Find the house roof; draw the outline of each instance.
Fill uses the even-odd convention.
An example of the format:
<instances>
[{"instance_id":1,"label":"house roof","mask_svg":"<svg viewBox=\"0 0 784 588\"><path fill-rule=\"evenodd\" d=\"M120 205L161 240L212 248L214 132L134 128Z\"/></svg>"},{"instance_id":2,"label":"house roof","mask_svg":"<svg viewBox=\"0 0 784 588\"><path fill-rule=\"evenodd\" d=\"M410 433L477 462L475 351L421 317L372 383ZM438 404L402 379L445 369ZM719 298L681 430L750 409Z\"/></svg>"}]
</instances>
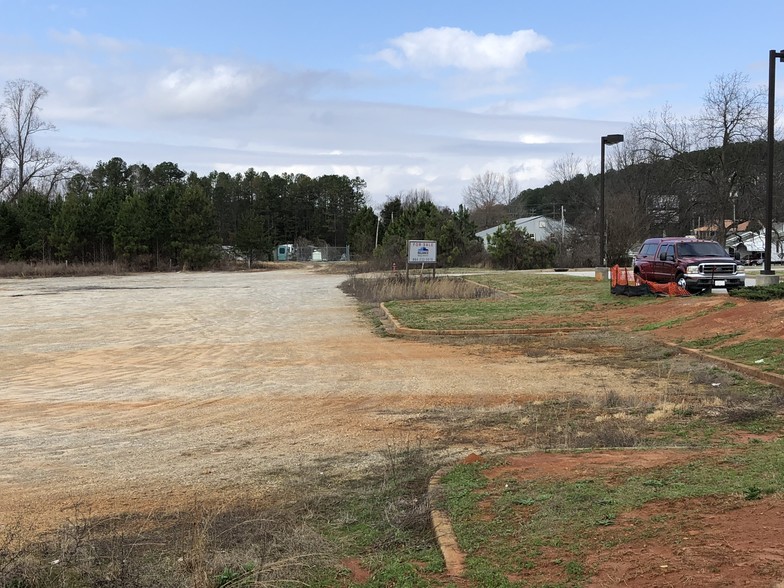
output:
<instances>
[{"instance_id":1,"label":"house roof","mask_svg":"<svg viewBox=\"0 0 784 588\"><path fill-rule=\"evenodd\" d=\"M734 221L728 219L724 221L724 226L725 230L735 227L735 230L738 232L746 231L749 225L749 221L744 221L736 224ZM718 229L718 223L712 223L710 224L695 228L693 231L694 233L703 232L716 232Z\"/></svg>"},{"instance_id":2,"label":"house roof","mask_svg":"<svg viewBox=\"0 0 784 588\"><path fill-rule=\"evenodd\" d=\"M513 220L515 226L519 227L527 225L540 219L544 219L548 224L560 224L560 221L556 221L543 215L536 215L538 216L523 217ZM503 225L498 225L475 233L476 235L483 238L488 235L493 234Z\"/></svg>"}]
</instances>

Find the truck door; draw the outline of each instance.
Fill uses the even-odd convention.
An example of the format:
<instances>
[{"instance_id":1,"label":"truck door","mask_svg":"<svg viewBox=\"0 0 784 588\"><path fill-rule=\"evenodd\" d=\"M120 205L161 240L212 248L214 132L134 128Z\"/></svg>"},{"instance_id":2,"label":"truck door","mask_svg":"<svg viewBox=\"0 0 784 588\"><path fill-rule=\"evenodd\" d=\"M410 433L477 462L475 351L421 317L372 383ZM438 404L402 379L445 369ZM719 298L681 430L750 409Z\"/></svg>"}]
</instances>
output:
<instances>
[{"instance_id":1,"label":"truck door","mask_svg":"<svg viewBox=\"0 0 784 588\"><path fill-rule=\"evenodd\" d=\"M675 280L674 270L676 266L675 261L675 247L673 243L663 243L660 247L657 253L655 265L656 281L662 283L667 283Z\"/></svg>"}]
</instances>

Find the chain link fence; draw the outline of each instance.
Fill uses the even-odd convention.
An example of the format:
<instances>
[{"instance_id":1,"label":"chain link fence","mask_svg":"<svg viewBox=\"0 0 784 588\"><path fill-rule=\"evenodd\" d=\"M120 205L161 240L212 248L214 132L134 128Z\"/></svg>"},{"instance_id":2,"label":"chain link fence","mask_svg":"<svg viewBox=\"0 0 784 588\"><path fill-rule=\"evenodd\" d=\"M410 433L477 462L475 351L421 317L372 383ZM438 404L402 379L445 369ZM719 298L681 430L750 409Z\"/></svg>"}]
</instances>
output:
<instances>
[{"instance_id":1,"label":"chain link fence","mask_svg":"<svg viewBox=\"0 0 784 588\"><path fill-rule=\"evenodd\" d=\"M350 261L350 250L348 245L340 247L334 246L295 245L289 244L277 246L273 258L276 261L308 261L321 262Z\"/></svg>"}]
</instances>

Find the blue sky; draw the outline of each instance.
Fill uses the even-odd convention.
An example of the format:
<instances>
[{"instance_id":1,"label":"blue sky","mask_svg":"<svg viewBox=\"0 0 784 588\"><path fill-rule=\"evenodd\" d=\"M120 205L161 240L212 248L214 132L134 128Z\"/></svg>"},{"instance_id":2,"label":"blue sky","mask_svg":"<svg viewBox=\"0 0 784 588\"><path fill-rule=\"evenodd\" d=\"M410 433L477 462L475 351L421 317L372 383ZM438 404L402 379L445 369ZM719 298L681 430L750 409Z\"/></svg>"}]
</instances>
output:
<instances>
[{"instance_id":1,"label":"blue sky","mask_svg":"<svg viewBox=\"0 0 784 588\"><path fill-rule=\"evenodd\" d=\"M37 141L92 168L97 161L119 156L129 163L173 161L185 170L242 172L250 167L271 173L340 174L365 178L370 201L379 208L388 196L414 189L428 189L436 203L457 208L471 179L487 170L514 176L522 189L545 185L552 162L574 154L596 170L601 135L622 132L630 123L668 105L677 116L695 115L709 86L719 75L741 72L754 84L767 87L769 49L784 50L784 4L777 0L620 2L495 0L307 1L74 1L0 0L0 82L21 78L33 80L49 90L40 114L59 130L37 137Z\"/></svg>"}]
</instances>

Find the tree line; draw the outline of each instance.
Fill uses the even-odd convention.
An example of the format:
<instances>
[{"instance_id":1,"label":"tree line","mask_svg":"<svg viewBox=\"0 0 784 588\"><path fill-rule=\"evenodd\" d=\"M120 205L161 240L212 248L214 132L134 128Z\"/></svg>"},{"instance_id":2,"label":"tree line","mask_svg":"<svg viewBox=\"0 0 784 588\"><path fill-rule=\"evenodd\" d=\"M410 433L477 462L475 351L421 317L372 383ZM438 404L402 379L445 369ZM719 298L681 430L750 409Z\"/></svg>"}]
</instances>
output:
<instances>
[{"instance_id":1,"label":"tree line","mask_svg":"<svg viewBox=\"0 0 784 588\"><path fill-rule=\"evenodd\" d=\"M151 168L144 164L127 165L120 157L106 162L99 162L90 173L75 173L66 183L64 193L51 196L33 188L25 190L14 198L0 202L0 258L6 260L94 262L124 261L142 268L164 268L174 266L203 267L214 261L222 249L236 251L253 259L266 259L277 243L292 243L303 240L318 244L346 245L359 238L360 227L351 227L352 221L366 206L363 179L329 175L313 178L303 175L272 175L250 169L243 174L211 173L205 176L184 172L173 162L163 162Z\"/></svg>"},{"instance_id":2,"label":"tree line","mask_svg":"<svg viewBox=\"0 0 784 588\"><path fill-rule=\"evenodd\" d=\"M742 227L759 231L764 221L767 182L767 101L765 88L750 87L747 77L736 73L717 77L706 92L700 112L692 117L677 117L668 106L635 121L627 129L607 129L611 132L623 131L624 141L608 150L605 192L607 231L605 236L608 262L628 262L628 251L650 236L686 235L699 228L703 234L724 244L727 235ZM464 192L464 201L480 230L514 218L543 214L560 221L561 215L571 228L564 240L555 238L560 264L592 266L597 263L599 231L599 175L594 164L568 154L554 163L550 170L550 183L542 187L514 192L509 190L509 180L502 175L489 172L475 178ZM782 188L784 183L780 162L784 161L784 146L778 141L774 144L776 167L772 180L774 189L774 218L780 213Z\"/></svg>"},{"instance_id":3,"label":"tree line","mask_svg":"<svg viewBox=\"0 0 784 588\"><path fill-rule=\"evenodd\" d=\"M352 256L371 258L375 255L383 263L403 262L407 239L433 239L439 242L439 263L450 265L478 259L483 251L474 226L463 207L456 211L434 205L427 191L413 190L388 199L379 216L366 200L364 179L329 174L313 178L303 174L274 175L251 168L244 173L231 174L215 171L201 176L167 161L151 167L141 163L129 164L119 157L98 162L92 171L37 144L38 135L56 127L40 117L41 102L48 93L38 84L25 80L7 82L0 110L0 261L96 263L122 262L137 269L202 268L210 265L222 255L241 256L249 261L269 259L276 244L349 246Z\"/></svg>"},{"instance_id":4,"label":"tree line","mask_svg":"<svg viewBox=\"0 0 784 588\"><path fill-rule=\"evenodd\" d=\"M591 165L570 154L553 163L549 185L521 191L513 179L490 171L476 177L463 191L464 204L455 211L435 205L426 190L412 190L387 198L379 214L366 202L364 179L333 175L312 178L302 174L273 175L251 169L240 175L214 171L202 177L169 161L150 167L113 158L88 170L35 144L38 134L55 128L38 115L46 91L31 81L8 82L0 108L0 260L98 262L124 262L139 268L206 267L223 251L237 252L250 261L269 258L275 245L284 243L349 246L353 255L375 259L384 264L405 261L407 239L436 239L440 265L495 263L504 266L549 265L588 266L597 264L599 177ZM605 194L607 224L606 249L610 263L623 262L632 247L649 236L687 234L699 226L721 242L745 220L751 230L761 228L766 186L766 92L750 87L744 75L719 76L705 94L702 112L691 118L677 118L667 107L635 122L624 131L625 141L609 150ZM476 231L535 213L558 219L561 214L571 229L542 248L506 224L486 253ZM778 167L774 178L776 210L783 178ZM784 154L780 143L776 144L778 162Z\"/></svg>"}]
</instances>

